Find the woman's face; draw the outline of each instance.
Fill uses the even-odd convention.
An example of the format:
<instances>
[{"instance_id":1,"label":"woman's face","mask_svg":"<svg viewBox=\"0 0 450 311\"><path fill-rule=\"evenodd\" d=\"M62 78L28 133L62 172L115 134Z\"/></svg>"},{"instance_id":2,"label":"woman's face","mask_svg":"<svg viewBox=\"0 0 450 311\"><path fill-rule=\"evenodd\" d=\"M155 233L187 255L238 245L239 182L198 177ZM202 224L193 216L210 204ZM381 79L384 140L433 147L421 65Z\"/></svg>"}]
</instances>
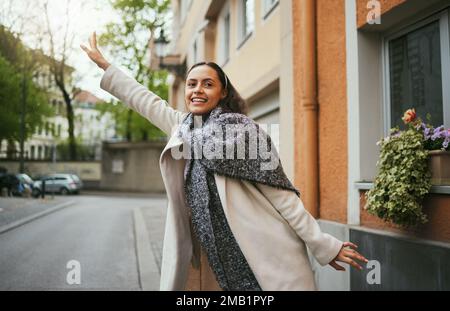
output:
<instances>
[{"instance_id":1,"label":"woman's face","mask_svg":"<svg viewBox=\"0 0 450 311\"><path fill-rule=\"evenodd\" d=\"M201 115L209 112L217 106L220 100L226 96L226 92L223 88L216 71L212 68L206 65L201 65L191 70L187 77L185 89L185 100L188 110L195 115Z\"/></svg>"}]
</instances>

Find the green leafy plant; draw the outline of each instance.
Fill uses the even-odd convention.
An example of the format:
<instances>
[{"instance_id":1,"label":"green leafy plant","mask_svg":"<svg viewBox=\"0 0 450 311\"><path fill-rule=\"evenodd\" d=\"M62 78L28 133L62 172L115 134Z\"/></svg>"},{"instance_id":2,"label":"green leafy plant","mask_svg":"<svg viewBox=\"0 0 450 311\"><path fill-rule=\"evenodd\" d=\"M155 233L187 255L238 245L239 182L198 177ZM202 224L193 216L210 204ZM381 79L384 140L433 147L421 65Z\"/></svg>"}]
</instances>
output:
<instances>
[{"instance_id":1,"label":"green leafy plant","mask_svg":"<svg viewBox=\"0 0 450 311\"><path fill-rule=\"evenodd\" d=\"M374 187L366 193L367 204L365 208L369 213L373 214L386 221L390 221L396 224L407 227L414 226L427 222L427 217L422 211L422 201L424 197L429 191L431 187L430 179L431 175L429 171L427 162L428 158L428 152L425 148L423 132L417 127L417 123L422 121L412 122L415 118L415 111L414 117L405 122L409 127L406 131L401 131L397 128L391 129L390 135L382 140L378 143L381 147L381 151L379 160L377 164L379 171L374 183Z\"/></svg>"}]
</instances>

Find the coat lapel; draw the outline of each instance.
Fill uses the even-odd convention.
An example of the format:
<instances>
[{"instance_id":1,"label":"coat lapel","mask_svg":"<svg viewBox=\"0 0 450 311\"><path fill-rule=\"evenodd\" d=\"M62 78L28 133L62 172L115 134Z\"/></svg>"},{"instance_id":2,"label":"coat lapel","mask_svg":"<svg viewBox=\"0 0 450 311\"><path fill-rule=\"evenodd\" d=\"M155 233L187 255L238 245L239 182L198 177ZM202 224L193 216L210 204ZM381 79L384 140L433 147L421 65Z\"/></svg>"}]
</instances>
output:
<instances>
[{"instance_id":1,"label":"coat lapel","mask_svg":"<svg viewBox=\"0 0 450 311\"><path fill-rule=\"evenodd\" d=\"M164 156L165 152L171 149L172 148L178 147L183 144L183 142L181 138L180 138L176 135L176 131L174 131L168 142L162 151L160 159Z\"/></svg>"}]
</instances>

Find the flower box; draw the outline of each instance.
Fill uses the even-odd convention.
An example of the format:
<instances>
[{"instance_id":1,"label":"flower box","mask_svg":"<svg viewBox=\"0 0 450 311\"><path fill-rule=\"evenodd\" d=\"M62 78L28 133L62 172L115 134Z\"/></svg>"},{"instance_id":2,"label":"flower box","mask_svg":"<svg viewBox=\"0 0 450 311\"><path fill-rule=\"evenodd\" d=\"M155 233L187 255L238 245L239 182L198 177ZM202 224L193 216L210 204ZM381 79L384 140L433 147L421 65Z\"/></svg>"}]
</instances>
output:
<instances>
[{"instance_id":1,"label":"flower box","mask_svg":"<svg viewBox=\"0 0 450 311\"><path fill-rule=\"evenodd\" d=\"M428 164L431 174L431 183L434 185L450 185L450 152L441 150L433 150L429 152L429 157Z\"/></svg>"}]
</instances>

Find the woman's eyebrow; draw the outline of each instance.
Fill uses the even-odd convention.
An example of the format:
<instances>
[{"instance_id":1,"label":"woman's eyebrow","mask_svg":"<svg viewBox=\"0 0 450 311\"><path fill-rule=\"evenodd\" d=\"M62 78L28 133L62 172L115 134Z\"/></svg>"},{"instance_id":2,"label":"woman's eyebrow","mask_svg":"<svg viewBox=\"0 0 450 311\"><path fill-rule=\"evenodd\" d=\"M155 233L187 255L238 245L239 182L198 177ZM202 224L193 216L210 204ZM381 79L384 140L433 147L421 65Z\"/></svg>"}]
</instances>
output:
<instances>
[{"instance_id":1,"label":"woman's eyebrow","mask_svg":"<svg viewBox=\"0 0 450 311\"><path fill-rule=\"evenodd\" d=\"M207 80L212 81L214 82L215 81L211 78L206 78L201 81L209 81ZM191 78L189 78L188 81L197 81L197 79Z\"/></svg>"}]
</instances>

